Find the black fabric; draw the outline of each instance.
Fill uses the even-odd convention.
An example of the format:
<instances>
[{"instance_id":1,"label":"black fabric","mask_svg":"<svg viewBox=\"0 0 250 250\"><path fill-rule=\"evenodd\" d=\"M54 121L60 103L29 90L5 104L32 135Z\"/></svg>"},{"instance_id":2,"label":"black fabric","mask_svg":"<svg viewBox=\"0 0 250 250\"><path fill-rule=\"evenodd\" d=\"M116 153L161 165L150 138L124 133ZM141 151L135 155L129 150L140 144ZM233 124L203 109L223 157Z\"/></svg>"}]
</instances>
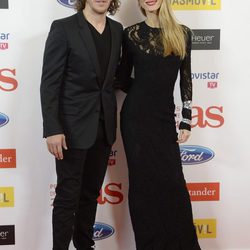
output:
<instances>
[{"instance_id":1,"label":"black fabric","mask_svg":"<svg viewBox=\"0 0 250 250\"><path fill-rule=\"evenodd\" d=\"M109 23L107 20L106 23L103 33L100 34L91 23L87 22L92 35L92 37L94 41L97 53L99 63L100 67L100 80L99 84L102 89L107 71L109 61L110 57L111 47L111 35L110 30ZM100 119L103 120L104 118L103 104L101 103Z\"/></svg>"},{"instance_id":2,"label":"black fabric","mask_svg":"<svg viewBox=\"0 0 250 250\"><path fill-rule=\"evenodd\" d=\"M86 149L92 146L96 136L102 105L106 132L108 141L111 145L115 140L116 134L116 119L117 105L113 85L114 75L119 58L123 27L119 23L109 18L106 19L109 24L111 36L111 48L108 66L106 70L106 74L102 89L99 84L101 80L101 67L99 63L95 44L90 31L86 20L81 11L76 14L63 19L57 20L52 23L50 32L47 39L44 53L43 68L41 84L41 99L44 130L44 137L59 134L65 134L68 146L72 148Z\"/></svg>"},{"instance_id":3,"label":"black fabric","mask_svg":"<svg viewBox=\"0 0 250 250\"><path fill-rule=\"evenodd\" d=\"M97 138L93 146L87 150L77 149L70 149L64 152L64 160L56 160L57 181L56 194L53 211L53 250L68 250L71 238L73 233L73 242L76 249L83 250L88 250L94 245L94 241L92 240L93 232L93 227L95 220L97 200L104 179L111 147L107 141L105 133L104 123L100 121L98 129Z\"/></svg>"},{"instance_id":4,"label":"black fabric","mask_svg":"<svg viewBox=\"0 0 250 250\"><path fill-rule=\"evenodd\" d=\"M191 203L182 170L179 146L177 142L176 124L174 116L175 108L173 97L174 86L179 71L181 71L181 89L183 101L190 101L191 97L190 64L190 46L187 44L187 56L182 60L177 56L172 55L163 57L163 49L159 39L160 29L149 27L143 22L127 28L124 32L123 52L121 62L117 72L116 81L121 88L127 92L121 113L121 129L129 170L129 208L135 236L137 250L200 250L193 222ZM191 32L185 27L188 36L187 43L189 42ZM134 69L134 78L131 78L132 69Z\"/></svg>"},{"instance_id":5,"label":"black fabric","mask_svg":"<svg viewBox=\"0 0 250 250\"><path fill-rule=\"evenodd\" d=\"M100 82L101 88L103 85L103 83L105 79L106 74L110 56L111 46L111 37L109 25L108 21L107 20L103 33L100 34L95 28L93 25L88 22L88 25L90 29L95 45L97 53L98 59L100 66L101 71Z\"/></svg>"}]
</instances>

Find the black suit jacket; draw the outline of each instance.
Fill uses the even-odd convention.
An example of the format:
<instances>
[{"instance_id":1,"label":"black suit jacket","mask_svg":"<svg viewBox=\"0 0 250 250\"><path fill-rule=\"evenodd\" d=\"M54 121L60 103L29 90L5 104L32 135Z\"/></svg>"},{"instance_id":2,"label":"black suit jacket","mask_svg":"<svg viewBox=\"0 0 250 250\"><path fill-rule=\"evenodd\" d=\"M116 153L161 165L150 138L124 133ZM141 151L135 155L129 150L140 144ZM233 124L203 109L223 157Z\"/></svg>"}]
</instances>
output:
<instances>
[{"instance_id":1,"label":"black suit jacket","mask_svg":"<svg viewBox=\"0 0 250 250\"><path fill-rule=\"evenodd\" d=\"M110 27L111 35L111 54L105 80L102 86L100 83L100 67L94 42L86 20L81 11L76 14L66 18L54 21L51 26L51 29L46 42L44 56L41 85L41 100L44 130L44 137L62 133L66 135L66 140L69 147L76 148L87 149L95 142L98 126L101 108L102 105L107 138L109 145L115 141L116 129L116 112L117 108L116 99L114 92L113 81L120 54L120 49L122 38L122 25L114 20L107 18Z\"/></svg>"}]
</instances>

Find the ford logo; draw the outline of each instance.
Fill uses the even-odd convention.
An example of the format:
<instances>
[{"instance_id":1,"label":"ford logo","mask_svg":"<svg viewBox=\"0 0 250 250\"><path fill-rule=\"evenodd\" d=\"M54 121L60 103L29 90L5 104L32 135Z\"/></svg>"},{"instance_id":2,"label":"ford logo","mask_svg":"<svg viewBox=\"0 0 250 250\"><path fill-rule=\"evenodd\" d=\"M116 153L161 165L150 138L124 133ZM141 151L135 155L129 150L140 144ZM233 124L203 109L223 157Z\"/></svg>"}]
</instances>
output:
<instances>
[{"instance_id":1,"label":"ford logo","mask_svg":"<svg viewBox=\"0 0 250 250\"><path fill-rule=\"evenodd\" d=\"M184 165L189 165L200 164L209 161L213 158L215 154L214 153L211 149L201 146L190 145L186 145L184 146L180 146L180 151L182 163Z\"/></svg>"},{"instance_id":2,"label":"ford logo","mask_svg":"<svg viewBox=\"0 0 250 250\"><path fill-rule=\"evenodd\" d=\"M58 2L64 6L68 7L73 8L75 3L75 0L57 0Z\"/></svg>"},{"instance_id":3,"label":"ford logo","mask_svg":"<svg viewBox=\"0 0 250 250\"><path fill-rule=\"evenodd\" d=\"M96 222L94 226L94 229L93 240L97 241L98 240L102 240L107 238L113 235L114 233L114 228L111 226L104 223L100 223Z\"/></svg>"},{"instance_id":4,"label":"ford logo","mask_svg":"<svg viewBox=\"0 0 250 250\"><path fill-rule=\"evenodd\" d=\"M2 113L0 113L0 127L4 126L5 125L9 122L9 120L8 116Z\"/></svg>"}]
</instances>

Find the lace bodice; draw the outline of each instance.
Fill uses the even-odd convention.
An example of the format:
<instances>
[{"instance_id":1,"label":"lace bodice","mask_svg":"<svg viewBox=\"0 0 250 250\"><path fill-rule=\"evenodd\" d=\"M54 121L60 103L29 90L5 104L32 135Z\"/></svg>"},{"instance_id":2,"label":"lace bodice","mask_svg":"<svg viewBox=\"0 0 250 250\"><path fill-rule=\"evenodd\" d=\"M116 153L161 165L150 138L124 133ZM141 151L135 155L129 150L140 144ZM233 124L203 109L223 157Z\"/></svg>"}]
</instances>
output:
<instances>
[{"instance_id":1,"label":"lace bodice","mask_svg":"<svg viewBox=\"0 0 250 250\"><path fill-rule=\"evenodd\" d=\"M160 35L160 28L153 28L149 26L144 22L141 22L125 29L124 32L123 53L121 62L120 66L118 70L118 77L120 82L123 82L121 87L126 93L133 83L133 79L130 79L132 69L135 65L135 48L142 52L142 53L157 57L161 60L167 60L171 57L176 57L173 55L165 57L163 55L164 51L163 46L161 42ZM180 72L180 87L181 97L183 105L182 112L182 116L183 118L179 128L191 130L191 119L192 97L192 89L191 66L191 31L185 26L183 26L186 32L186 57L182 60L178 57L179 62L177 70ZM164 68L162 68L162 74L164 74ZM141 61L141 64L148 62ZM163 62L162 67L166 67ZM152 62L156 59L152 58Z\"/></svg>"}]
</instances>

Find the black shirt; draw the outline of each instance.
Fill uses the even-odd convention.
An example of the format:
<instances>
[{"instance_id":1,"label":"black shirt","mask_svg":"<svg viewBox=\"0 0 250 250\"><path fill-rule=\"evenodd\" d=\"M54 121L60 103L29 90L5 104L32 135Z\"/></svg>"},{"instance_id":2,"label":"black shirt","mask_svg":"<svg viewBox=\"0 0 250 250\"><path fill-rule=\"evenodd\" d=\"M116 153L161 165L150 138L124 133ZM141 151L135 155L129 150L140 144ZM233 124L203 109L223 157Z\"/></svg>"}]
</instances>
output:
<instances>
[{"instance_id":1,"label":"black shirt","mask_svg":"<svg viewBox=\"0 0 250 250\"><path fill-rule=\"evenodd\" d=\"M100 66L101 75L100 80L101 78L100 84L102 88L104 82L107 70L110 57L111 49L111 34L109 24L107 20L106 19L106 24L103 33L100 34L95 28L93 25L88 22L88 25L92 35L95 45Z\"/></svg>"}]
</instances>

